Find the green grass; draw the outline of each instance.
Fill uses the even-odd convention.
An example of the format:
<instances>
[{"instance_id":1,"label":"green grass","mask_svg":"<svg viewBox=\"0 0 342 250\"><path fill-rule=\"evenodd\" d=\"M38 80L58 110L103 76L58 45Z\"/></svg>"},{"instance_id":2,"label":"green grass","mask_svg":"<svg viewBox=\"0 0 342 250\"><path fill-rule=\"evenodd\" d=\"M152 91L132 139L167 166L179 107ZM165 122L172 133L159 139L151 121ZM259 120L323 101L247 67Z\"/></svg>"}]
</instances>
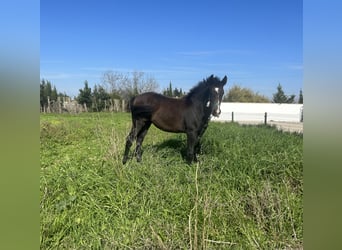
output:
<instances>
[{"instance_id":1,"label":"green grass","mask_svg":"<svg viewBox=\"0 0 342 250\"><path fill-rule=\"evenodd\" d=\"M41 249L256 249L303 248L303 136L298 134L282 133L273 128L264 126L243 126L233 123L210 123L208 128L202 139L202 152L197 163L188 166L182 157L185 151L186 139L185 134L175 134L163 132L152 126L145 139L143 146L143 160L139 164L133 158L125 166L121 163L125 140L131 126L130 115L122 113L90 113L77 115L41 115L41 143L40 212L41 224L40 235Z\"/></svg>"}]
</instances>

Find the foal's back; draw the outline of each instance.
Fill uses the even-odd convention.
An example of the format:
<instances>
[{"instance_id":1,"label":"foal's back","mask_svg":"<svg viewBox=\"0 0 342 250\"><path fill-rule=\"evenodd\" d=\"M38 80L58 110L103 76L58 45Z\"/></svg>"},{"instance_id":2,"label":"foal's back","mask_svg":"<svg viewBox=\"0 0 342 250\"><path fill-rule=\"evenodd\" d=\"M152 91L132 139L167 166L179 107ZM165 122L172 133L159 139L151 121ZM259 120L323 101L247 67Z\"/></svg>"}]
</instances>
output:
<instances>
[{"instance_id":1,"label":"foal's back","mask_svg":"<svg viewBox=\"0 0 342 250\"><path fill-rule=\"evenodd\" d=\"M157 127L162 130L170 132L185 132L184 122L184 118L186 114L187 106L185 99L181 98L172 98L168 97L152 92L148 92L137 96L134 99L131 103L131 107L133 118L138 119L142 119L149 120Z\"/></svg>"}]
</instances>

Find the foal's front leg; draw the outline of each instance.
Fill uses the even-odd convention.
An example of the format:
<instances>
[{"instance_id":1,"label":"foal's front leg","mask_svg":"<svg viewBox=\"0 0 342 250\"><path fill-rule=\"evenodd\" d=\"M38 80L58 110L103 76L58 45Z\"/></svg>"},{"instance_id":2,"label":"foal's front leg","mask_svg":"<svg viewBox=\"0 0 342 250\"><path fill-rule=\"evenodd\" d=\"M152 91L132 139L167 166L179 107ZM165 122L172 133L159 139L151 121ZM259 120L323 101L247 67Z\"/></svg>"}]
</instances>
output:
<instances>
[{"instance_id":1,"label":"foal's front leg","mask_svg":"<svg viewBox=\"0 0 342 250\"><path fill-rule=\"evenodd\" d=\"M199 154L201 150L201 144L200 142L202 137L208 126L208 124L209 120L207 120L204 124L202 128L199 132L198 135L197 144L195 146L195 153Z\"/></svg>"},{"instance_id":2,"label":"foal's front leg","mask_svg":"<svg viewBox=\"0 0 342 250\"><path fill-rule=\"evenodd\" d=\"M188 132L187 133L187 157L186 159L188 164L191 164L192 160L197 161L195 149L196 144L197 146L198 140L198 136L196 132L192 131Z\"/></svg>"}]
</instances>

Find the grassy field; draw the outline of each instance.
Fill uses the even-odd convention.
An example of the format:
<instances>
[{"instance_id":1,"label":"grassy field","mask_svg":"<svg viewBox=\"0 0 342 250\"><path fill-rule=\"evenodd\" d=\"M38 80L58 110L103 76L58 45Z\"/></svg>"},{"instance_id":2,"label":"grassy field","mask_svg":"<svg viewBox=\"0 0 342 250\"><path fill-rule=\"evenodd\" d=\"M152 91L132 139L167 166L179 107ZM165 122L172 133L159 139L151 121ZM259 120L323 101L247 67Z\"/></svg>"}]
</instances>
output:
<instances>
[{"instance_id":1,"label":"grassy field","mask_svg":"<svg viewBox=\"0 0 342 250\"><path fill-rule=\"evenodd\" d=\"M270 127L260 126L243 126L233 123L210 123L202 141L202 152L197 163L188 166L182 157L185 151L186 139L185 134L175 134L163 132L152 126L145 139L143 146L143 159L141 163L131 160L125 165L121 163L125 140L131 125L129 114L119 113L90 113L77 115L41 115L40 126L41 145L40 154L41 167L40 186L40 239L41 249L270 249L303 248L303 135L284 133Z\"/></svg>"}]
</instances>

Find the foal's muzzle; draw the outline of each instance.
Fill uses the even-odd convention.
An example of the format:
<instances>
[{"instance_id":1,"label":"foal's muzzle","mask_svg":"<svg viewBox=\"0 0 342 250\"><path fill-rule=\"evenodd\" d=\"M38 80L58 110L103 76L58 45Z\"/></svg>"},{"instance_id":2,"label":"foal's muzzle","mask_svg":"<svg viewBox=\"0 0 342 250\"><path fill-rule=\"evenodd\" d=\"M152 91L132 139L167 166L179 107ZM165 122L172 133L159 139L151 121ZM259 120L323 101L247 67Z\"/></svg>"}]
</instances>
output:
<instances>
[{"instance_id":1,"label":"foal's muzzle","mask_svg":"<svg viewBox=\"0 0 342 250\"><path fill-rule=\"evenodd\" d=\"M220 117L219 116L221 113L220 105L218 104L216 105L215 106L213 110L212 115L216 117Z\"/></svg>"},{"instance_id":2,"label":"foal's muzzle","mask_svg":"<svg viewBox=\"0 0 342 250\"><path fill-rule=\"evenodd\" d=\"M218 117L219 117L220 113L221 115L221 110L216 111L216 109L212 114L213 116Z\"/></svg>"}]
</instances>

